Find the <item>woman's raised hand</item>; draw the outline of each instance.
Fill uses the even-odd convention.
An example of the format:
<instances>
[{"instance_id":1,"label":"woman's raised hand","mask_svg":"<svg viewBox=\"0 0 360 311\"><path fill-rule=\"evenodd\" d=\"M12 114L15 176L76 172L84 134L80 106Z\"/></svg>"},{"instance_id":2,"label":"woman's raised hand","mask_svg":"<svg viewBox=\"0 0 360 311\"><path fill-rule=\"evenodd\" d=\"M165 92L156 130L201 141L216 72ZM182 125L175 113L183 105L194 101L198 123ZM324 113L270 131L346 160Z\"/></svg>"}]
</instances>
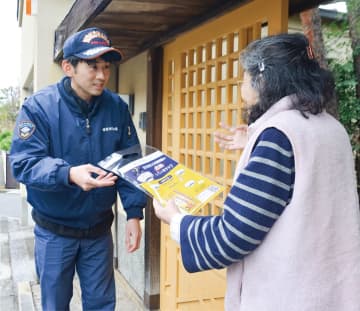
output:
<instances>
[{"instance_id":1,"label":"woman's raised hand","mask_svg":"<svg viewBox=\"0 0 360 311\"><path fill-rule=\"evenodd\" d=\"M248 139L247 132L248 126L246 125L241 125L236 127L232 127L228 125L221 122L219 123L220 127L224 130L216 131L214 132L214 136L215 140L219 145L222 148L229 150L233 150L242 149L244 148L246 144Z\"/></svg>"}]
</instances>

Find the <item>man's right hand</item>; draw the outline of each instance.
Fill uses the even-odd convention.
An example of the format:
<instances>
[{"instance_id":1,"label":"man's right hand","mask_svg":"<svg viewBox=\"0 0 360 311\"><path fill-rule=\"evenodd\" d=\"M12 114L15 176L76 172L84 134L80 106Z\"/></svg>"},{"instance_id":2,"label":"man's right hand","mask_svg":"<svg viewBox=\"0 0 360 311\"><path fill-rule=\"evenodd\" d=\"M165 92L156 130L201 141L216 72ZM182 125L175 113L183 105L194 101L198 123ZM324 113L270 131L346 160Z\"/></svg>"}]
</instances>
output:
<instances>
[{"instance_id":1,"label":"man's right hand","mask_svg":"<svg viewBox=\"0 0 360 311\"><path fill-rule=\"evenodd\" d=\"M117 180L117 176L111 173L105 171L98 167L94 166L90 164L84 164L86 165L75 166L70 168L69 175L69 179L70 183L73 183L77 185L85 191L88 191L94 188L113 186ZM94 173L99 175L95 178L91 175Z\"/></svg>"}]
</instances>

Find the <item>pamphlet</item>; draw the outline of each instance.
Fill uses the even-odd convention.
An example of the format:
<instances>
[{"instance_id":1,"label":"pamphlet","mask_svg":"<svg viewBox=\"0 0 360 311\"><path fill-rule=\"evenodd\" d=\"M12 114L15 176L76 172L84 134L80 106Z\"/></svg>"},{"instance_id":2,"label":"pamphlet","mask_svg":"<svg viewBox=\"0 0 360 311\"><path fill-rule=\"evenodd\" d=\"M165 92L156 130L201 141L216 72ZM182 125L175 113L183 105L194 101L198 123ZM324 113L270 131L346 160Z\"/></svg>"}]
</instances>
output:
<instances>
[{"instance_id":1,"label":"pamphlet","mask_svg":"<svg viewBox=\"0 0 360 311\"><path fill-rule=\"evenodd\" d=\"M162 203L172 199L182 212L192 214L196 213L200 209L224 191L225 187L198 173L184 166L159 150L150 146L146 146L146 155L141 158L141 148L139 146L114 153L98 164L105 169L110 171L131 183L152 197L154 197Z\"/></svg>"}]
</instances>

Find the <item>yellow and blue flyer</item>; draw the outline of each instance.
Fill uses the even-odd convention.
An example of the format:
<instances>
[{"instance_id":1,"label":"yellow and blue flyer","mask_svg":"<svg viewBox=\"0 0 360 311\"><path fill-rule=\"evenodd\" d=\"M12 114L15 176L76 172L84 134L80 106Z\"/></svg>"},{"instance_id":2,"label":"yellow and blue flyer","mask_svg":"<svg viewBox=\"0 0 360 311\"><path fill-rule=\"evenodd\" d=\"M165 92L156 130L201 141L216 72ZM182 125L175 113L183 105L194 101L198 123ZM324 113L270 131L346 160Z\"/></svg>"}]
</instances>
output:
<instances>
[{"instance_id":1,"label":"yellow and blue flyer","mask_svg":"<svg viewBox=\"0 0 360 311\"><path fill-rule=\"evenodd\" d=\"M185 213L194 214L201 208L215 198L224 191L225 187L198 173L184 166L159 150L150 154L132 161L122 166L117 168L115 173L144 191L149 195L163 202L173 199L178 207Z\"/></svg>"}]
</instances>

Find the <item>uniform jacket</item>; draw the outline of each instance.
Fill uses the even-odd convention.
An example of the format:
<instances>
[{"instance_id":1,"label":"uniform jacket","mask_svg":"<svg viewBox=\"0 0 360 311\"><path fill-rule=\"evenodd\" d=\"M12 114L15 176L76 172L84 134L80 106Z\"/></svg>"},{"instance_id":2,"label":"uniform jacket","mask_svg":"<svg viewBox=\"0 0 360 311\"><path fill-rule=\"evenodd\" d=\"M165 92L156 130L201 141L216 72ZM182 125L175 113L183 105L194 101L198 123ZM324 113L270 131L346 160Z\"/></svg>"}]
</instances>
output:
<instances>
[{"instance_id":1,"label":"uniform jacket","mask_svg":"<svg viewBox=\"0 0 360 311\"><path fill-rule=\"evenodd\" d=\"M90 163L94 165L113 152L139 143L137 135L126 104L115 94L105 89L101 95L95 98L92 109L88 114L83 112L75 95L70 88L69 78L65 77L58 83L42 90L25 100L17 120L10 155L13 174L18 181L26 185L28 202L33 206L33 216L49 222L74 228L87 229L104 222L110 227L113 216L112 205L116 199L116 187L119 193L128 218L143 218L142 210L146 201L144 194L120 178L115 186L94 189L86 192L76 185L70 184L68 179L70 167Z\"/></svg>"}]
</instances>

